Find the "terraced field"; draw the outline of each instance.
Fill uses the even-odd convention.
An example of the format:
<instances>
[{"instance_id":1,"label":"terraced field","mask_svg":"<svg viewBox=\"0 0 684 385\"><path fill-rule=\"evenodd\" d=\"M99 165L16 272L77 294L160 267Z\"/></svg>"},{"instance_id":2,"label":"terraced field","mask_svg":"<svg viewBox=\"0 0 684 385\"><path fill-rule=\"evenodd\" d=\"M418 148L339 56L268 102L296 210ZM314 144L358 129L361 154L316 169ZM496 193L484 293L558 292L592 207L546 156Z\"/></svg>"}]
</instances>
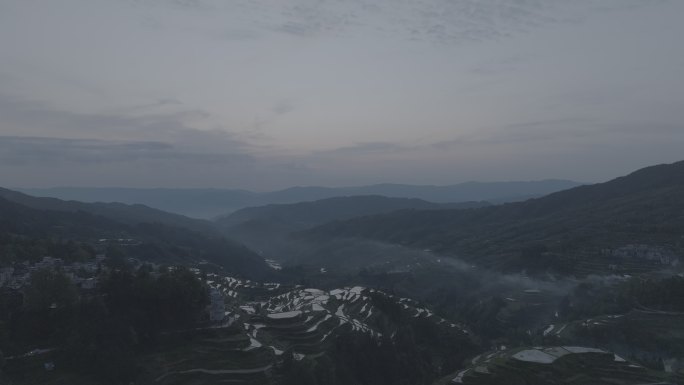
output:
<instances>
[{"instance_id":1,"label":"terraced field","mask_svg":"<svg viewBox=\"0 0 684 385\"><path fill-rule=\"evenodd\" d=\"M663 265L660 261L635 258L620 258L603 255L597 252L587 252L582 254L576 255L568 263L572 265L567 267L567 271L577 276L584 277L592 275L601 275L610 272L621 275L625 274L633 276L650 273L670 266L668 265Z\"/></svg>"},{"instance_id":2,"label":"terraced field","mask_svg":"<svg viewBox=\"0 0 684 385\"><path fill-rule=\"evenodd\" d=\"M223 293L226 305L225 320L202 329L168 336L168 343L160 347L159 352L149 354L142 365L149 369L146 378L149 382L167 385L178 384L210 384L223 383L268 384L278 382L281 369L287 360L316 360L327 354L336 338L348 336L352 333L360 333L379 341L392 339L400 325L389 320L398 317L406 322L419 321L432 323L436 328L461 335L465 342L471 339L471 332L463 326L437 316L411 299L397 297L372 289L361 287L348 287L327 291L311 288L284 286L272 283L260 283L213 275L207 277L207 284ZM388 308L397 313L388 317Z\"/></svg>"},{"instance_id":3,"label":"terraced field","mask_svg":"<svg viewBox=\"0 0 684 385\"><path fill-rule=\"evenodd\" d=\"M487 385L499 384L516 385L550 385L554 384L575 385L603 385L660 384L670 383L671 378L663 372L656 372L639 365L632 363L613 353L599 349L571 346L556 346L554 347L534 347L495 351L475 357L469 367L442 379L436 384L458 384Z\"/></svg>"},{"instance_id":4,"label":"terraced field","mask_svg":"<svg viewBox=\"0 0 684 385\"><path fill-rule=\"evenodd\" d=\"M605 315L567 323L561 323L550 325L543 331L543 338L546 343L592 342L601 344L622 355L646 362L664 362L670 360L681 360L681 352L684 348L684 313L655 311L643 309L635 309L625 314Z\"/></svg>"}]
</instances>

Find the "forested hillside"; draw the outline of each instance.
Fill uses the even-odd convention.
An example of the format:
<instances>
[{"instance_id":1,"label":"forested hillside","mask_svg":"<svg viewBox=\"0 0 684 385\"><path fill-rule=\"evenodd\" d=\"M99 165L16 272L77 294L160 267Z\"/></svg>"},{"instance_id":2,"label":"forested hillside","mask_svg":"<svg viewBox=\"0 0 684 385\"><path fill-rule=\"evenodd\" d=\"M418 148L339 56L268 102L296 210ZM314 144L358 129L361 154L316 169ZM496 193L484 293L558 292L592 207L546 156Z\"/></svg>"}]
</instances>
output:
<instances>
[{"instance_id":1,"label":"forested hillside","mask_svg":"<svg viewBox=\"0 0 684 385\"><path fill-rule=\"evenodd\" d=\"M6 189L0 188L0 197L35 209L70 212L84 212L109 218L118 222L130 225L142 223L159 223L186 228L197 231L206 232L214 231L212 224L207 221L189 218L181 215L166 212L139 204L131 205L120 203L86 203L72 200L68 201L53 198L37 197Z\"/></svg>"},{"instance_id":2,"label":"forested hillside","mask_svg":"<svg viewBox=\"0 0 684 385\"><path fill-rule=\"evenodd\" d=\"M205 261L230 269L235 274L265 278L272 272L261 258L246 248L219 235L205 234L183 228L157 223L140 223L132 225L124 224L109 218L80 211L60 211L35 209L0 198L0 236L2 251L0 262L6 265L16 261L29 260L38 260L45 256L51 256L63 248L59 245L70 245L68 249L88 250L84 258L93 258L97 249L113 244L118 246L126 257L159 263L197 263ZM80 252L76 255L84 255Z\"/></svg>"},{"instance_id":3,"label":"forested hillside","mask_svg":"<svg viewBox=\"0 0 684 385\"><path fill-rule=\"evenodd\" d=\"M612 253L621 247L638 244L664 248L670 251L681 250L684 240L684 161L672 164L649 167L605 183L579 187L523 202L468 210L411 210L327 224L314 229L306 235L315 239L321 237L353 237L373 239L453 255L485 265L503 268L551 268L571 272L576 269L579 260L604 253Z\"/></svg>"}]
</instances>

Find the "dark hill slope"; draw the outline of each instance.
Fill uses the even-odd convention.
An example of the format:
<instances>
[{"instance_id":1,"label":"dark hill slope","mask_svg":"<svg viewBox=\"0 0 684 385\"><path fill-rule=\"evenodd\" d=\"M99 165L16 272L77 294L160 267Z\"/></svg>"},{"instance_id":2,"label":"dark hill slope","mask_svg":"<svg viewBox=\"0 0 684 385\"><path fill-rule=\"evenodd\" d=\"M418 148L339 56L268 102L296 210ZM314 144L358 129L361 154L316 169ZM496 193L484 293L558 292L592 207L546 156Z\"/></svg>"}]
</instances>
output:
<instances>
[{"instance_id":1,"label":"dark hill slope","mask_svg":"<svg viewBox=\"0 0 684 385\"><path fill-rule=\"evenodd\" d=\"M76 212L72 213L44 210L37 210L5 199L0 197L0 233L39 238L60 237L75 239L87 239L97 237L118 236L127 232L126 226L111 220L101 217L97 217L84 212Z\"/></svg>"},{"instance_id":2,"label":"dark hill slope","mask_svg":"<svg viewBox=\"0 0 684 385\"><path fill-rule=\"evenodd\" d=\"M212 263L238 275L263 279L271 277L272 271L261 258L246 248L222 237L196 232L179 227L170 226L159 223L144 223L133 225L126 225L111 219L81 211L73 212L35 209L0 198L0 264L7 264L28 259L35 259L43 257L47 246L69 242L84 245L85 250L100 246L102 238L129 238L135 240L122 248L126 256L162 263L183 263L194 264L204 260Z\"/></svg>"},{"instance_id":3,"label":"dark hill slope","mask_svg":"<svg viewBox=\"0 0 684 385\"><path fill-rule=\"evenodd\" d=\"M306 236L318 239L322 237L360 237L424 248L503 268L553 267L570 271L577 267L578 261L601 254L603 249L620 247L629 244L645 244L663 246L676 251L682 249L684 230L684 161L672 164L649 167L605 183L579 187L523 202L466 210L410 210L323 225L310 231Z\"/></svg>"},{"instance_id":4,"label":"dark hill slope","mask_svg":"<svg viewBox=\"0 0 684 385\"><path fill-rule=\"evenodd\" d=\"M349 196L292 204L282 204L242 209L217 221L217 226L230 238L236 239L267 257L282 262L312 264L316 266L339 267L345 269L354 268L355 264L348 257L335 262L330 260L341 259L334 253L329 250L341 251L337 243L324 241L315 247L307 242L300 242L290 236L294 232L302 231L327 222L383 213L409 208L431 209L480 207L488 204L484 202L472 202L449 204L438 204L417 199L391 198L380 196Z\"/></svg>"},{"instance_id":5,"label":"dark hill slope","mask_svg":"<svg viewBox=\"0 0 684 385\"><path fill-rule=\"evenodd\" d=\"M134 225L142 223L161 223L167 225L182 227L196 231L205 232L214 232L213 224L207 221L189 218L181 215L166 212L138 204L134 205L129 205L121 203L87 203L76 201L67 201L54 198L36 197L12 190L0 188L0 197L35 209L68 212L84 212L105 217L129 225Z\"/></svg>"},{"instance_id":6,"label":"dark hill slope","mask_svg":"<svg viewBox=\"0 0 684 385\"><path fill-rule=\"evenodd\" d=\"M468 182L445 186L393 184L389 183L364 186L330 188L326 187L306 186L294 187L264 194L274 203L287 203L301 201L310 201L342 196L359 196L378 195L397 198L415 198L427 201L441 203L475 201L511 202L540 196L578 186L580 183L564 180L541 180L539 181L481 182Z\"/></svg>"},{"instance_id":7,"label":"dark hill slope","mask_svg":"<svg viewBox=\"0 0 684 385\"><path fill-rule=\"evenodd\" d=\"M481 207L489 205L485 202L446 203L442 204L429 202L420 199L400 198L392 198L374 195L368 196L358 196L338 197L308 202L303 202L291 204L275 204L257 207L252 207L239 210L216 221L222 227L232 226L251 221L262 221L277 224L287 225L291 230L297 230L336 220L341 220L364 216L379 214L404 209L421 209L425 210L444 209L457 209Z\"/></svg>"},{"instance_id":8,"label":"dark hill slope","mask_svg":"<svg viewBox=\"0 0 684 385\"><path fill-rule=\"evenodd\" d=\"M36 196L48 196L63 199L87 202L107 202L138 203L166 211L199 218L212 218L244 208L274 204L286 204L337 197L378 195L400 198L415 198L438 203L477 201L486 201L499 203L517 201L545 195L579 185L579 183L565 180L543 180L537 181L483 182L470 182L444 186L388 184L348 187L328 187L306 186L288 188L283 190L259 193L242 190L210 189L167 189L103 188L78 188L20 189L20 191Z\"/></svg>"}]
</instances>

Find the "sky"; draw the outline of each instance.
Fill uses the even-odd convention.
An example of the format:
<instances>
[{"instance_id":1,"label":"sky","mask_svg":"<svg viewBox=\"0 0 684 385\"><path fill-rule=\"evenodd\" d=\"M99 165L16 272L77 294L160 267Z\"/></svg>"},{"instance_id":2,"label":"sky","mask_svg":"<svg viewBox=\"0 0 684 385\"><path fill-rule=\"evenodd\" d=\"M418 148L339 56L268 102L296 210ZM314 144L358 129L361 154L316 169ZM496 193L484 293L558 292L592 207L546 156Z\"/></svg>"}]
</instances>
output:
<instances>
[{"instance_id":1,"label":"sky","mask_svg":"<svg viewBox=\"0 0 684 385\"><path fill-rule=\"evenodd\" d=\"M604 181L645 166L684 160L684 22L684 0L93 0L0 0L0 177L5 187L87 186L243 188L262 191L297 185L350 186L376 183L449 184L470 181L532 180L554 178L590 182Z\"/></svg>"}]
</instances>

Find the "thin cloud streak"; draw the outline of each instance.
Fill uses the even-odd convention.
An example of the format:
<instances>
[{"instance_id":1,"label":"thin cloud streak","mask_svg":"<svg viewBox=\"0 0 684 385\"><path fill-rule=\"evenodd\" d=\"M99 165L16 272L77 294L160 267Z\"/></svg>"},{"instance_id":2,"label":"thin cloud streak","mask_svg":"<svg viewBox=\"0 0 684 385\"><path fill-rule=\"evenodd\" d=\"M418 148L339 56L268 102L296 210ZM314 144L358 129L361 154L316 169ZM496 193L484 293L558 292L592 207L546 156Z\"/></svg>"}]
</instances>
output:
<instances>
[{"instance_id":1,"label":"thin cloud streak","mask_svg":"<svg viewBox=\"0 0 684 385\"><path fill-rule=\"evenodd\" d=\"M19 166L35 164L47 166L53 166L66 163L134 163L147 160L159 160L191 162L200 164L209 163L228 164L253 162L253 158L247 154L185 152L168 143L143 141L113 141L86 139L75 139L35 137L0 136L0 161L7 165L15 165Z\"/></svg>"}]
</instances>

